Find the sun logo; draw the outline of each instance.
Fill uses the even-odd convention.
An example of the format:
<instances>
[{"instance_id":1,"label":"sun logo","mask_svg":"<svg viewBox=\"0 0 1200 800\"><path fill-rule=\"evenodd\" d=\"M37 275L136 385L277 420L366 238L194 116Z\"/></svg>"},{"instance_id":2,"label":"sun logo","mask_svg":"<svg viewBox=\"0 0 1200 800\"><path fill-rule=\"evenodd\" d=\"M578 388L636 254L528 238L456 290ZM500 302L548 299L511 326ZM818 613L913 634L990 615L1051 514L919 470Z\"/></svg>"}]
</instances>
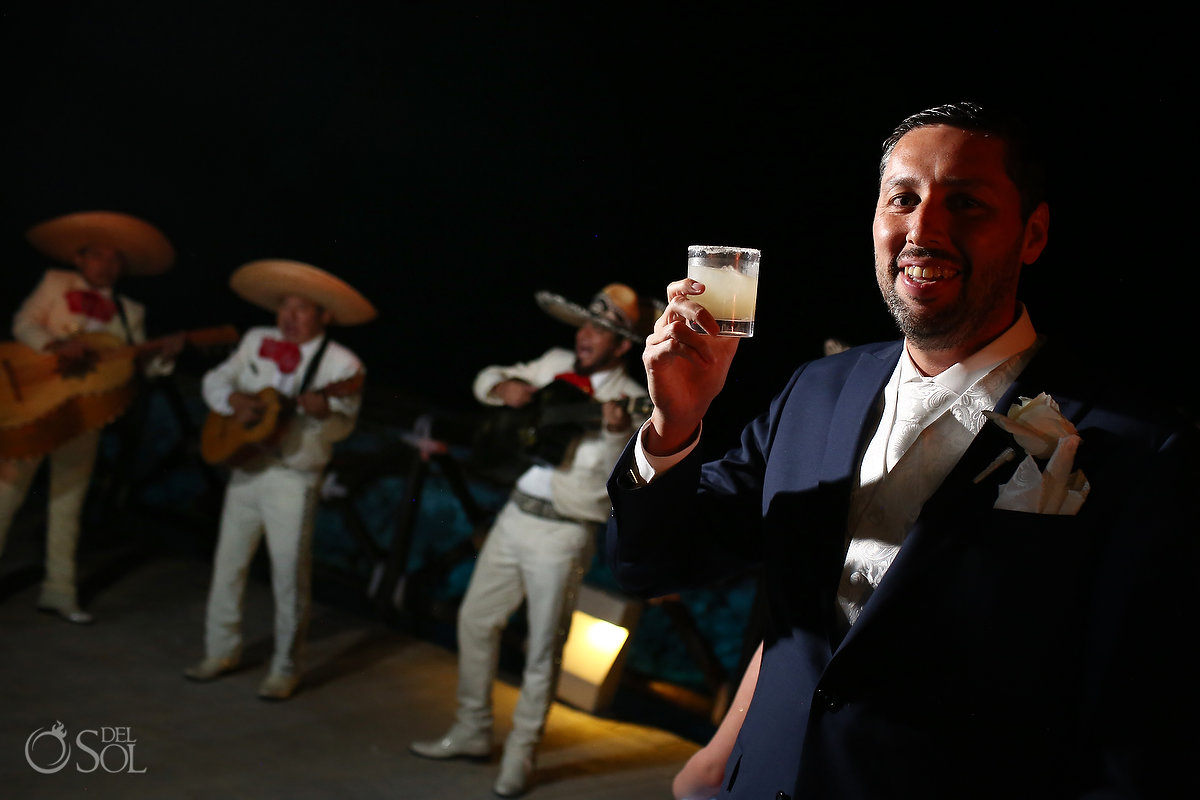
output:
<instances>
[{"instance_id":1,"label":"sun logo","mask_svg":"<svg viewBox=\"0 0 1200 800\"><path fill-rule=\"evenodd\" d=\"M57 772L63 768L69 759L71 750L66 740L67 734L66 728L59 720L49 729L39 729L29 736L26 742L25 749L26 760L33 769L43 774L51 774ZM47 766L41 766L35 759L34 751L40 739L48 737L57 742L59 750L58 757ZM47 748L43 747L43 751Z\"/></svg>"}]
</instances>

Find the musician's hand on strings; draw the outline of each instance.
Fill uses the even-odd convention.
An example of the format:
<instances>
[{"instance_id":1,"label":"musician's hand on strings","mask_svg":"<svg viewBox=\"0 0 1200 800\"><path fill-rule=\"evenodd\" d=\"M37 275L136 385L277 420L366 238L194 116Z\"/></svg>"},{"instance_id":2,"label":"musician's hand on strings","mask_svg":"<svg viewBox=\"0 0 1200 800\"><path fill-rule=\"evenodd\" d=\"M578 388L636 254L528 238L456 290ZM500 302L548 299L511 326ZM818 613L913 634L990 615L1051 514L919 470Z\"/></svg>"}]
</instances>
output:
<instances>
[{"instance_id":1,"label":"musician's hand on strings","mask_svg":"<svg viewBox=\"0 0 1200 800\"><path fill-rule=\"evenodd\" d=\"M322 392L308 391L299 395L297 399L298 404L305 414L315 419L322 420L326 418L330 415L331 411L327 397Z\"/></svg>"},{"instance_id":2,"label":"musician's hand on strings","mask_svg":"<svg viewBox=\"0 0 1200 800\"><path fill-rule=\"evenodd\" d=\"M604 402L601 410L603 423L608 431L615 433L630 429L632 422L632 418L627 407L627 396L620 399Z\"/></svg>"},{"instance_id":3,"label":"musician's hand on strings","mask_svg":"<svg viewBox=\"0 0 1200 800\"><path fill-rule=\"evenodd\" d=\"M508 379L497 384L490 390L490 394L498 398L508 407L519 408L531 402L535 393L534 387L527 382L517 379Z\"/></svg>"},{"instance_id":4,"label":"musician's hand on strings","mask_svg":"<svg viewBox=\"0 0 1200 800\"><path fill-rule=\"evenodd\" d=\"M644 443L649 451L663 455L677 451L693 436L712 401L722 389L739 341L733 337L719 337L717 323L708 311L689 298L703 291L702 284L690 278L668 284L668 308L657 321L653 333L648 337L643 357L651 397L654 407Z\"/></svg>"},{"instance_id":5,"label":"musician's hand on strings","mask_svg":"<svg viewBox=\"0 0 1200 800\"><path fill-rule=\"evenodd\" d=\"M137 358L140 368L145 368L148 363L169 364L173 362L182 350L186 342L186 334L178 333L156 340L150 348L140 353Z\"/></svg>"},{"instance_id":6,"label":"musician's hand on strings","mask_svg":"<svg viewBox=\"0 0 1200 800\"><path fill-rule=\"evenodd\" d=\"M65 378L81 377L94 370L98 360L98 355L96 351L88 347L81 341L77 339L64 339L51 342L44 349L57 357L57 371Z\"/></svg>"},{"instance_id":7,"label":"musician's hand on strings","mask_svg":"<svg viewBox=\"0 0 1200 800\"><path fill-rule=\"evenodd\" d=\"M262 420L266 407L262 400L255 395L241 392L233 392L229 398L229 403L234 411L234 420L248 427L256 424Z\"/></svg>"},{"instance_id":8,"label":"musician's hand on strings","mask_svg":"<svg viewBox=\"0 0 1200 800\"><path fill-rule=\"evenodd\" d=\"M186 335L180 332L161 339L157 354L160 357L165 360L172 360L176 358L182 350L186 343Z\"/></svg>"}]
</instances>

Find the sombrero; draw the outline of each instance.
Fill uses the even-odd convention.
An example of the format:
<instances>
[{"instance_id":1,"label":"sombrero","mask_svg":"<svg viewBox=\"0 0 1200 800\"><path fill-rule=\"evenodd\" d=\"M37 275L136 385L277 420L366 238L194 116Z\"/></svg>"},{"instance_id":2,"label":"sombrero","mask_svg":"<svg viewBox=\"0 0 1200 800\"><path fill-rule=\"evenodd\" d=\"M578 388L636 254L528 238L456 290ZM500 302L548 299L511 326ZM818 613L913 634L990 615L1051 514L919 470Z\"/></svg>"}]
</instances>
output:
<instances>
[{"instance_id":1,"label":"sombrero","mask_svg":"<svg viewBox=\"0 0 1200 800\"><path fill-rule=\"evenodd\" d=\"M34 226L26 232L26 238L38 252L59 262L73 264L78 253L86 247L102 245L112 247L123 256L125 275L154 275L164 272L173 265L175 258L174 248L164 234L150 223L123 213L108 211L87 211L69 214L45 221Z\"/></svg>"},{"instance_id":2,"label":"sombrero","mask_svg":"<svg viewBox=\"0 0 1200 800\"><path fill-rule=\"evenodd\" d=\"M239 267L230 277L230 285L234 292L244 299L274 313L287 295L296 295L312 301L331 313L332 324L348 326L365 323L375 318L378 312L365 297L346 282L319 268L301 262L278 259L264 259L250 262Z\"/></svg>"},{"instance_id":3,"label":"sombrero","mask_svg":"<svg viewBox=\"0 0 1200 800\"><path fill-rule=\"evenodd\" d=\"M632 288L622 283L611 283L595 294L586 308L549 291L539 291L535 295L538 305L549 315L563 322L577 327L590 322L613 331L635 342L643 340L650 333L657 318L666 306L642 300Z\"/></svg>"}]
</instances>

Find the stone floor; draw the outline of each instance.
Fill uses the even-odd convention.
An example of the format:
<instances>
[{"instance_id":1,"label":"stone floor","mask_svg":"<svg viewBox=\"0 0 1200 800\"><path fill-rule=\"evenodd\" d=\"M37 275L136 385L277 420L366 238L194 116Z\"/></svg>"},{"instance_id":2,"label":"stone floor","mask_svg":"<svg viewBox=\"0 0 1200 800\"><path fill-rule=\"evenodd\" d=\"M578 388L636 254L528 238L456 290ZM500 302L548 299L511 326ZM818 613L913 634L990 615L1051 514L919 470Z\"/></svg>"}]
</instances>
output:
<instances>
[{"instance_id":1,"label":"stone floor","mask_svg":"<svg viewBox=\"0 0 1200 800\"><path fill-rule=\"evenodd\" d=\"M416 758L405 750L410 740L438 735L451 721L456 673L454 652L338 607L317 603L310 630L309 668L302 691L287 703L264 703L254 695L269 656L272 608L269 587L252 579L246 597L247 650L243 669L211 684L184 681L180 670L199 657L209 565L201 559L128 547L80 557L97 623L78 627L34 610L40 571L36 548L31 541L10 541L0 570L0 798L384 798L489 798L497 764L442 763ZM697 743L656 727L594 716L557 703L550 714L532 798L586 800L668 799L673 774L697 748ZM504 736L517 693L509 677L497 685L498 738ZM56 724L65 729L64 747L51 731Z\"/></svg>"}]
</instances>

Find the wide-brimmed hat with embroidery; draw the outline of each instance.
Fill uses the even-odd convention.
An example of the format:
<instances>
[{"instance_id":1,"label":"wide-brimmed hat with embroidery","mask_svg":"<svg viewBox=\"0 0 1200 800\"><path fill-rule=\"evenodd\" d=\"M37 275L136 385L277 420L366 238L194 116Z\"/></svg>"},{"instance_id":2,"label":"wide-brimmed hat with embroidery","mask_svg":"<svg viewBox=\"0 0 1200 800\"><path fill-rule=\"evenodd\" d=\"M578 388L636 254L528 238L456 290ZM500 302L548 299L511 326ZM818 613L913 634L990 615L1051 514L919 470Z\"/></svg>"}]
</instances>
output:
<instances>
[{"instance_id":1,"label":"wide-brimmed hat with embroidery","mask_svg":"<svg viewBox=\"0 0 1200 800\"><path fill-rule=\"evenodd\" d=\"M34 248L43 255L66 264L74 264L76 256L87 247L108 246L118 251L123 257L125 275L154 275L167 271L175 262L175 250L165 235L152 224L127 214L110 211L85 211L72 213L45 221L34 226L26 232L26 238Z\"/></svg>"},{"instance_id":2,"label":"wide-brimmed hat with embroidery","mask_svg":"<svg viewBox=\"0 0 1200 800\"><path fill-rule=\"evenodd\" d=\"M611 283L596 293L586 307L570 301L559 295L546 291L539 291L535 295L538 305L549 315L563 322L577 327L590 322L613 331L635 342L643 340L652 331L655 321L665 309L665 305L640 298L634 290L625 284Z\"/></svg>"},{"instance_id":3,"label":"wide-brimmed hat with embroidery","mask_svg":"<svg viewBox=\"0 0 1200 800\"><path fill-rule=\"evenodd\" d=\"M280 259L262 259L243 264L230 277L230 286L240 297L271 312L277 311L284 298L290 295L299 296L319 305L331 314L331 324L349 326L365 323L377 317L377 310L363 295L343 280L317 267L302 262Z\"/></svg>"}]
</instances>

